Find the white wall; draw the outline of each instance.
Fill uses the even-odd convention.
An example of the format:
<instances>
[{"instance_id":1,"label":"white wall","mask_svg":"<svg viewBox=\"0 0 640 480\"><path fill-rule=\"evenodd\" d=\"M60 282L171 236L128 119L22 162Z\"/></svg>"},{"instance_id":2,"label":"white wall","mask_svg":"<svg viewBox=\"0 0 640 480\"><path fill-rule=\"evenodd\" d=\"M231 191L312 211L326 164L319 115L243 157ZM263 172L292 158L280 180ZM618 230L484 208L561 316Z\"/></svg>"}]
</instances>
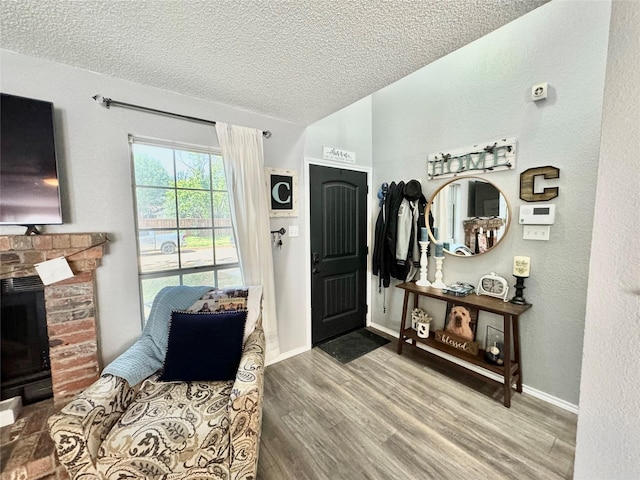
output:
<instances>
[{"instance_id":1,"label":"white wall","mask_svg":"<svg viewBox=\"0 0 640 480\"><path fill-rule=\"evenodd\" d=\"M516 216L522 202L519 198L519 174L528 168L549 165L560 168L559 196L552 201L558 209L549 242L522 240L523 228L514 222L500 246L485 254L472 258L445 257L444 282L462 281L476 284L481 276L493 271L505 277L513 286L512 268L514 254L531 256L531 276L526 283L525 298L534 306L521 319L523 379L530 391L553 397L573 409L578 402L587 282L597 169L610 3L553 1L399 81L373 94L373 151L374 189L381 183L416 178L422 179L427 197L447 180L426 181L427 155L513 136L518 139L516 170L483 175L504 191ZM383 312L383 295L374 294L373 321L394 331L399 329L402 294L393 284L386 292L387 309ZM538 103L530 101L531 85L549 81L549 98ZM443 323L444 302L426 300L424 306ZM481 313L479 335L484 336L485 320L497 324L498 317ZM433 279L434 267L432 262L429 276Z\"/></svg>"},{"instance_id":2,"label":"white wall","mask_svg":"<svg viewBox=\"0 0 640 480\"><path fill-rule=\"evenodd\" d=\"M307 128L304 152L306 157L322 159L323 146L333 147L356 153L356 165L370 167L372 163L372 100L369 96L338 111L311 125Z\"/></svg>"},{"instance_id":3,"label":"white wall","mask_svg":"<svg viewBox=\"0 0 640 480\"><path fill-rule=\"evenodd\" d=\"M305 155L305 188L308 188L309 165L313 164L363 171L367 173L367 179L370 189L367 202L368 228L372 230L374 222L370 198L376 193L371 191L372 139L372 124L371 97L368 96L322 119L307 127L304 147ZM355 153L355 162L351 163L325 160L323 159L323 147L331 147ZM308 303L311 298L311 287L310 268L306 267L303 271ZM311 310L306 314L306 322L308 326L307 337L307 347L311 347ZM311 245L308 237L305 246L307 254L304 265L310 266L311 261L310 255ZM310 216L308 211L305 211L305 229L310 230ZM370 295L370 281L367 285L367 295ZM367 271L370 275L370 264ZM372 243L368 239L367 244Z\"/></svg>"},{"instance_id":4,"label":"white wall","mask_svg":"<svg viewBox=\"0 0 640 480\"><path fill-rule=\"evenodd\" d=\"M603 113L602 136L588 289L575 466L575 479L640 479L640 370L637 365L640 348L640 251L636 237L640 216L640 164L637 160L640 136L640 2L615 1L613 5Z\"/></svg>"},{"instance_id":5,"label":"white wall","mask_svg":"<svg viewBox=\"0 0 640 480\"><path fill-rule=\"evenodd\" d=\"M208 102L50 62L1 50L2 77L0 85L2 92L54 102L65 225L46 227L46 233L89 232L107 232L111 240L101 266L97 271L97 289L101 355L104 362L109 362L137 338L141 329L138 294L136 246L129 153L127 139L129 133L202 145L217 146L217 140L214 129L210 126L119 108L106 109L98 106L90 97L98 93L124 102L271 131L274 135L264 142L265 164L272 167L302 168L304 129L300 126L219 104ZM304 345L304 287L291 274L283 275L283 271L290 271L303 254L301 242L292 242L274 255L281 349L283 353ZM2 234L23 234L24 227L1 227Z\"/></svg>"}]
</instances>

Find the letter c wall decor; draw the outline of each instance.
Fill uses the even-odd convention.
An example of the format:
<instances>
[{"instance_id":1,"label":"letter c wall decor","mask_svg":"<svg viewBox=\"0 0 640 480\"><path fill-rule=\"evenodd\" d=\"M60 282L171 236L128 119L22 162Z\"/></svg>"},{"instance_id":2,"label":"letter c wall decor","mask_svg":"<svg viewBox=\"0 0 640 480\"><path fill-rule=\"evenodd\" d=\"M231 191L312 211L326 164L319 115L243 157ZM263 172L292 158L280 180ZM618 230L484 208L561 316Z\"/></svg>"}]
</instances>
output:
<instances>
[{"instance_id":1,"label":"letter c wall decor","mask_svg":"<svg viewBox=\"0 0 640 480\"><path fill-rule=\"evenodd\" d=\"M559 192L559 187L545 188L542 193L535 193L535 178L542 175L544 179L557 179L560 175L560 169L552 166L545 166L543 167L530 168L521 173L520 178L520 198L528 202L548 201L558 196Z\"/></svg>"},{"instance_id":2,"label":"letter c wall decor","mask_svg":"<svg viewBox=\"0 0 640 480\"><path fill-rule=\"evenodd\" d=\"M296 170L278 169L265 167L266 189L268 193L269 217L298 217L298 202L297 198L298 192L298 175Z\"/></svg>"}]
</instances>

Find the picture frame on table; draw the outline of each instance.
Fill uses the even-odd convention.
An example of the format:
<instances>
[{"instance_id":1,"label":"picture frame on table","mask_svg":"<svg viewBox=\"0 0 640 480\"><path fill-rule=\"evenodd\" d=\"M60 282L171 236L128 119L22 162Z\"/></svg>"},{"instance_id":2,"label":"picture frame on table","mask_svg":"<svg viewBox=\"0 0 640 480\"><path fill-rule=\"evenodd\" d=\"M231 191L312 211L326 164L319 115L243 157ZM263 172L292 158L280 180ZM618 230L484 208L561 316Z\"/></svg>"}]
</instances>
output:
<instances>
[{"instance_id":1,"label":"picture frame on table","mask_svg":"<svg viewBox=\"0 0 640 480\"><path fill-rule=\"evenodd\" d=\"M265 177L268 199L269 217L298 217L298 170L264 167Z\"/></svg>"},{"instance_id":2,"label":"picture frame on table","mask_svg":"<svg viewBox=\"0 0 640 480\"><path fill-rule=\"evenodd\" d=\"M479 351L479 344L475 340L478 320L478 308L459 305L454 302L448 302L445 317L443 330L436 330L435 335L436 341L446 344L456 349L472 355L477 355Z\"/></svg>"},{"instance_id":3,"label":"picture frame on table","mask_svg":"<svg viewBox=\"0 0 640 480\"><path fill-rule=\"evenodd\" d=\"M456 304L456 302L448 302L445 317L444 326L444 330L466 340L474 341L476 336L478 312L478 308L464 306Z\"/></svg>"}]
</instances>

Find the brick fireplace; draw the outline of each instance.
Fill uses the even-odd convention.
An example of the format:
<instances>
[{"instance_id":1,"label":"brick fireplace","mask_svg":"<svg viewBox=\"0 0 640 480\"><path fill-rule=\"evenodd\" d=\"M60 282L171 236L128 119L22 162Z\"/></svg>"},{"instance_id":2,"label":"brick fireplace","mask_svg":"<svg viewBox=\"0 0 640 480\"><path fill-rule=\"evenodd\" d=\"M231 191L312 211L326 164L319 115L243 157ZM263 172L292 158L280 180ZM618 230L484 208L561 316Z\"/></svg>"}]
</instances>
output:
<instances>
[{"instance_id":1,"label":"brick fireplace","mask_svg":"<svg viewBox=\"0 0 640 480\"><path fill-rule=\"evenodd\" d=\"M97 311L95 297L95 272L103 255L107 238L105 233L79 233L75 234L11 235L0 235L0 275L3 279L37 275L33 265L39 262L65 256L74 274L72 278L46 286L44 292L47 328L49 339L49 352L54 402L58 404L66 402L97 380L100 371L97 335Z\"/></svg>"}]
</instances>

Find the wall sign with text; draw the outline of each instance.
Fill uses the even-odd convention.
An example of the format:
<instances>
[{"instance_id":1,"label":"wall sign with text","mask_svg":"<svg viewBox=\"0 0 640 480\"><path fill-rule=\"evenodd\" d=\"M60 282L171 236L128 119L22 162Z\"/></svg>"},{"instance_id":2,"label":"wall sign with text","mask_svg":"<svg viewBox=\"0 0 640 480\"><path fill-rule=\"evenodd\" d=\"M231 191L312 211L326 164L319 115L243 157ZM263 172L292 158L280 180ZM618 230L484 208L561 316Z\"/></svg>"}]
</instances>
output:
<instances>
[{"instance_id":1,"label":"wall sign with text","mask_svg":"<svg viewBox=\"0 0 640 480\"><path fill-rule=\"evenodd\" d=\"M487 173L507 170L515 168L516 150L516 137L501 139L454 150L429 155L427 171L428 180L451 177L461 175Z\"/></svg>"},{"instance_id":2,"label":"wall sign with text","mask_svg":"<svg viewBox=\"0 0 640 480\"><path fill-rule=\"evenodd\" d=\"M267 186L269 214L270 217L298 217L298 174L296 170L280 169L265 167L266 186Z\"/></svg>"},{"instance_id":3,"label":"wall sign with text","mask_svg":"<svg viewBox=\"0 0 640 480\"><path fill-rule=\"evenodd\" d=\"M354 152L344 150L333 147L327 146L323 146L323 159L327 160L344 162L351 163L355 163L356 159L356 153Z\"/></svg>"}]
</instances>

